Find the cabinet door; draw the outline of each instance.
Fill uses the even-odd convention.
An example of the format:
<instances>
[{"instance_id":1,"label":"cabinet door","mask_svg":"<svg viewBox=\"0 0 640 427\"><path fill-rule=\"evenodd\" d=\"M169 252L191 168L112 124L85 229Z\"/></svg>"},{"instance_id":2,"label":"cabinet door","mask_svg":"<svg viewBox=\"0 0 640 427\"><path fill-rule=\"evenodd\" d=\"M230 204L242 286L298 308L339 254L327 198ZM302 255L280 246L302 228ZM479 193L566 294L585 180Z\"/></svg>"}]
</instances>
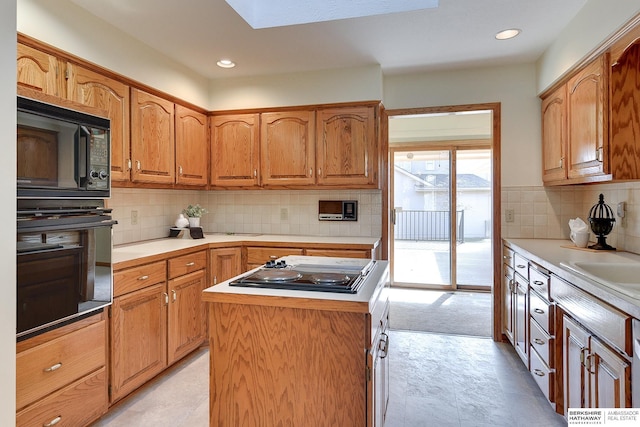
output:
<instances>
[{"instance_id":1,"label":"cabinet door","mask_svg":"<svg viewBox=\"0 0 640 427\"><path fill-rule=\"evenodd\" d=\"M207 120L206 116L182 106L176 105L175 110L176 142L176 183L181 184L199 186L206 186L208 175L208 161L209 155L207 129Z\"/></svg>"},{"instance_id":2,"label":"cabinet door","mask_svg":"<svg viewBox=\"0 0 640 427\"><path fill-rule=\"evenodd\" d=\"M589 376L590 404L589 407L596 408L620 408L631 407L630 379L631 373L631 368L630 364L609 349L596 338L591 337L590 348L587 365Z\"/></svg>"},{"instance_id":3,"label":"cabinet door","mask_svg":"<svg viewBox=\"0 0 640 427\"><path fill-rule=\"evenodd\" d=\"M111 152L111 181L129 181L131 165L129 124L130 114L130 104L129 87L122 83L81 67L69 64L68 96L70 100L102 109L106 111L110 120Z\"/></svg>"},{"instance_id":4,"label":"cabinet door","mask_svg":"<svg viewBox=\"0 0 640 427\"><path fill-rule=\"evenodd\" d=\"M314 137L315 115L314 111L285 112L263 113L261 117L260 145L261 155L262 184L278 186L297 185L315 185L315 144Z\"/></svg>"},{"instance_id":5,"label":"cabinet door","mask_svg":"<svg viewBox=\"0 0 640 427\"><path fill-rule=\"evenodd\" d=\"M205 317L204 313L205 307L201 299L201 295L206 286L206 274L204 269L169 280L169 310L168 333L168 363L170 364L178 360L198 347L205 340Z\"/></svg>"},{"instance_id":6,"label":"cabinet door","mask_svg":"<svg viewBox=\"0 0 640 427\"><path fill-rule=\"evenodd\" d=\"M112 307L110 337L111 335L111 401L115 402L128 394L162 371L167 364L167 297L165 283L160 283L114 299Z\"/></svg>"},{"instance_id":7,"label":"cabinet door","mask_svg":"<svg viewBox=\"0 0 640 427\"><path fill-rule=\"evenodd\" d=\"M259 170L260 155L259 150L259 114L246 114L242 115L216 116L211 117L211 185L223 187L252 186L258 186L260 181Z\"/></svg>"},{"instance_id":8,"label":"cabinet door","mask_svg":"<svg viewBox=\"0 0 640 427\"><path fill-rule=\"evenodd\" d=\"M588 402L589 390L589 382L586 377L587 373L584 363L588 353L589 347L589 333L570 318L566 314L563 318L563 361L564 383L564 414L566 417L569 408L584 408Z\"/></svg>"},{"instance_id":9,"label":"cabinet door","mask_svg":"<svg viewBox=\"0 0 640 427\"><path fill-rule=\"evenodd\" d=\"M514 312L514 331L513 329L514 336L515 348L520 357L528 367L528 352L529 354L528 343L527 329L528 319L528 301L527 297L528 293L528 284L518 274L515 275Z\"/></svg>"},{"instance_id":10,"label":"cabinet door","mask_svg":"<svg viewBox=\"0 0 640 427\"><path fill-rule=\"evenodd\" d=\"M61 98L65 98L65 81L64 70L56 57L22 44L17 44L17 84L49 95L53 95Z\"/></svg>"},{"instance_id":11,"label":"cabinet door","mask_svg":"<svg viewBox=\"0 0 640 427\"><path fill-rule=\"evenodd\" d=\"M374 107L358 107L356 108L335 108L318 110L316 138L317 155L317 182L321 185L373 185L377 183L376 167L377 163L375 114Z\"/></svg>"},{"instance_id":12,"label":"cabinet door","mask_svg":"<svg viewBox=\"0 0 640 427\"><path fill-rule=\"evenodd\" d=\"M175 163L174 150L174 103L136 89L131 89L132 102L131 113L131 154L133 162L132 182L147 182L173 184Z\"/></svg>"},{"instance_id":13,"label":"cabinet door","mask_svg":"<svg viewBox=\"0 0 640 427\"><path fill-rule=\"evenodd\" d=\"M237 247L232 248L225 248L211 249L210 252L211 277L212 277L211 283L214 285L223 282L242 273L242 269L241 248Z\"/></svg>"},{"instance_id":14,"label":"cabinet door","mask_svg":"<svg viewBox=\"0 0 640 427\"><path fill-rule=\"evenodd\" d=\"M611 166L611 172L616 180L636 179L640 178L640 90L637 89L640 85L640 39L630 45L628 39L619 41L620 48L625 50L611 59L613 64L611 68L610 81L611 98L610 102ZM635 36L640 38L640 26L635 31Z\"/></svg>"},{"instance_id":15,"label":"cabinet door","mask_svg":"<svg viewBox=\"0 0 640 427\"><path fill-rule=\"evenodd\" d=\"M514 295L515 283L513 270L505 265L503 265L502 293L503 303L503 332L511 343L515 346L514 335Z\"/></svg>"},{"instance_id":16,"label":"cabinet door","mask_svg":"<svg viewBox=\"0 0 640 427\"><path fill-rule=\"evenodd\" d=\"M566 114L567 110L566 95L566 85L563 85L548 96L542 100L542 140L543 162L543 182L547 182L560 181L566 179L566 158L565 154L567 137L567 122Z\"/></svg>"},{"instance_id":17,"label":"cabinet door","mask_svg":"<svg viewBox=\"0 0 640 427\"><path fill-rule=\"evenodd\" d=\"M568 161L567 178L576 178L595 175L604 174L604 161L607 155L605 145L607 137L605 116L607 96L606 91L605 56L601 56L569 80L567 92L568 116Z\"/></svg>"}]
</instances>

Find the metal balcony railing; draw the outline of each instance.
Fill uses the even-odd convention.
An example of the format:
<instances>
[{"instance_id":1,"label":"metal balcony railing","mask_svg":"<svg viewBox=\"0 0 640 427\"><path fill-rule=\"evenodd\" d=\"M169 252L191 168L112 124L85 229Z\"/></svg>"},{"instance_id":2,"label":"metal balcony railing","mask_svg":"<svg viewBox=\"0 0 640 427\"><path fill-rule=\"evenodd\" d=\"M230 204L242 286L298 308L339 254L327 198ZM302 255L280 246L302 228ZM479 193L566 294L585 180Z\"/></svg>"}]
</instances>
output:
<instances>
[{"instance_id":1,"label":"metal balcony railing","mask_svg":"<svg viewBox=\"0 0 640 427\"><path fill-rule=\"evenodd\" d=\"M429 241L446 241L450 240L450 211L430 211L408 210L396 211L395 217L394 238L398 240ZM464 243L464 210L458 210L456 216L458 219L456 240L460 243Z\"/></svg>"}]
</instances>

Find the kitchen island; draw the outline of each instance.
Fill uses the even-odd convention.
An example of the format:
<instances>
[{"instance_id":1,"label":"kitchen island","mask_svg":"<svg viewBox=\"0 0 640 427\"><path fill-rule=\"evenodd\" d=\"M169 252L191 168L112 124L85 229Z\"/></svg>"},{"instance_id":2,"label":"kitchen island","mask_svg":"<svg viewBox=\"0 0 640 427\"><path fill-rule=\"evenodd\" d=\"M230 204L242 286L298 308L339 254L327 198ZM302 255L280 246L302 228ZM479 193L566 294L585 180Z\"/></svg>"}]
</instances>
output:
<instances>
[{"instance_id":1,"label":"kitchen island","mask_svg":"<svg viewBox=\"0 0 640 427\"><path fill-rule=\"evenodd\" d=\"M210 360L210 426L238 425L265 426L282 425L345 426L382 425L388 397L387 367L386 362L389 274L387 261L376 261L358 292L351 294L230 286L228 281L206 289L202 298L208 304ZM288 256L283 259L290 265L299 263L325 265L344 259L338 258Z\"/></svg>"}]
</instances>

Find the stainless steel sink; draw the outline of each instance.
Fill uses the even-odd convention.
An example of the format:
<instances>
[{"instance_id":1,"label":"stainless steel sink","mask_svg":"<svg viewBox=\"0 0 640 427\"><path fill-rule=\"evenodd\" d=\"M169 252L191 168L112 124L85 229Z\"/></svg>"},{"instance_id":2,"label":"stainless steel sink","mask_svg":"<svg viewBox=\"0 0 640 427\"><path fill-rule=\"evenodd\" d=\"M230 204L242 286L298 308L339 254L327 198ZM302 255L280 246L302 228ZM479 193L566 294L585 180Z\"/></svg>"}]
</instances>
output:
<instances>
[{"instance_id":1,"label":"stainless steel sink","mask_svg":"<svg viewBox=\"0 0 640 427\"><path fill-rule=\"evenodd\" d=\"M633 298L640 300L640 263L631 262L619 263L615 263L597 262L593 263L579 262L569 262L567 263L561 263L561 265L576 273Z\"/></svg>"}]
</instances>

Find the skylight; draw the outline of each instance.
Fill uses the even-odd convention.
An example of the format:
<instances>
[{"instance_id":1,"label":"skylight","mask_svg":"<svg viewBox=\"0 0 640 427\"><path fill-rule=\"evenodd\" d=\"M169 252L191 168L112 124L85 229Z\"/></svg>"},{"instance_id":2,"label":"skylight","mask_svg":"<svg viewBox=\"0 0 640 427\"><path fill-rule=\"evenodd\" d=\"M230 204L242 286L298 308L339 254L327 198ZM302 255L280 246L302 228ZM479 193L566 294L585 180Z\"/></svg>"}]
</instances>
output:
<instances>
[{"instance_id":1,"label":"skylight","mask_svg":"<svg viewBox=\"0 0 640 427\"><path fill-rule=\"evenodd\" d=\"M225 0L252 28L257 29L302 24L386 14L419 10L433 8L437 8L439 0L351 0L347 1L341 0L272 0L268 1L260 0Z\"/></svg>"}]
</instances>

